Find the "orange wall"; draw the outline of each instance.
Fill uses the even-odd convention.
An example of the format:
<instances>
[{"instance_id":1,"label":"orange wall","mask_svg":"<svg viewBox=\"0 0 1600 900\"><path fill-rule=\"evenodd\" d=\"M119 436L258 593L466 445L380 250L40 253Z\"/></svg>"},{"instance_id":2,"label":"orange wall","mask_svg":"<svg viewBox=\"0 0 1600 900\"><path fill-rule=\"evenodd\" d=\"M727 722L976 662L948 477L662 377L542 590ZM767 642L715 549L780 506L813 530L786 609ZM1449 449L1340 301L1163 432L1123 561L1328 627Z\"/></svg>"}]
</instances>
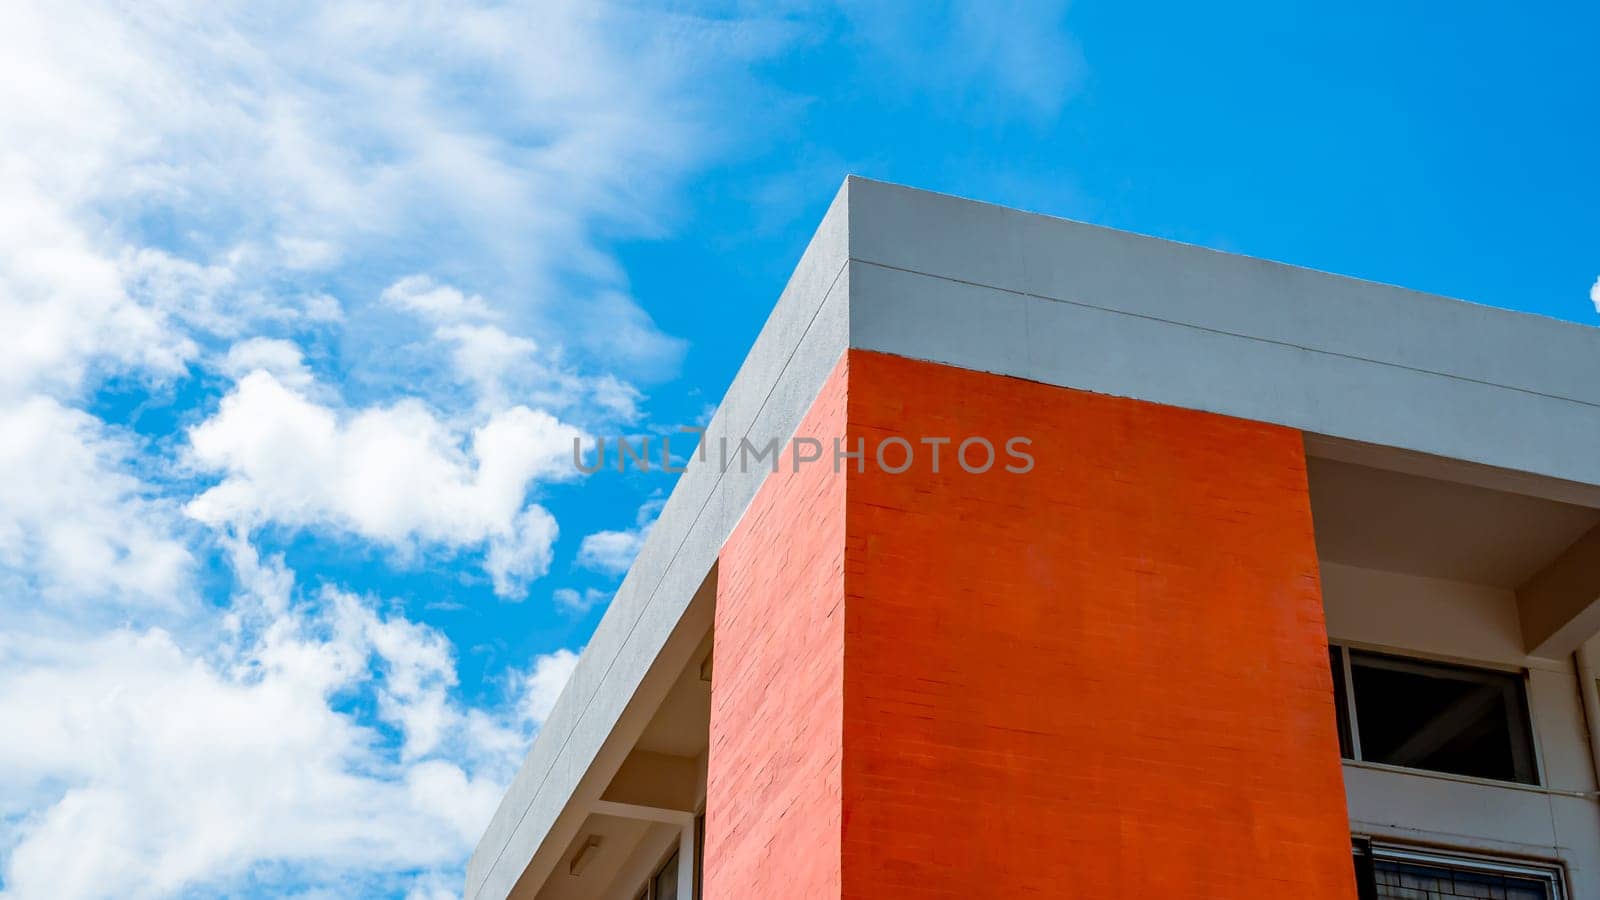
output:
<instances>
[{"instance_id":1,"label":"orange wall","mask_svg":"<svg viewBox=\"0 0 1600 900\"><path fill-rule=\"evenodd\" d=\"M850 476L847 501L844 811L844 897L1046 897L1351 898L1355 896L1301 437L1292 430L863 352L851 352L848 428L872 446L888 435L1031 437L1034 471L971 475L953 466Z\"/></svg>"},{"instance_id":2,"label":"orange wall","mask_svg":"<svg viewBox=\"0 0 1600 900\"><path fill-rule=\"evenodd\" d=\"M813 408L807 429L864 438L869 451L884 437L950 436L1031 437L1034 471L963 473L945 449L936 475L923 452L904 475L868 469L839 479L825 463L769 479L722 554L719 572L712 748L708 781L707 898L1123 897L1352 900L1355 896L1301 440L1292 430L852 350Z\"/></svg>"},{"instance_id":3,"label":"orange wall","mask_svg":"<svg viewBox=\"0 0 1600 900\"><path fill-rule=\"evenodd\" d=\"M768 477L719 556L705 834L704 897L710 900L840 897L841 823L840 771L843 701L843 593L845 482L829 465L789 466ZM844 433L847 360L840 360L796 434L815 434L831 447L831 436Z\"/></svg>"}]
</instances>

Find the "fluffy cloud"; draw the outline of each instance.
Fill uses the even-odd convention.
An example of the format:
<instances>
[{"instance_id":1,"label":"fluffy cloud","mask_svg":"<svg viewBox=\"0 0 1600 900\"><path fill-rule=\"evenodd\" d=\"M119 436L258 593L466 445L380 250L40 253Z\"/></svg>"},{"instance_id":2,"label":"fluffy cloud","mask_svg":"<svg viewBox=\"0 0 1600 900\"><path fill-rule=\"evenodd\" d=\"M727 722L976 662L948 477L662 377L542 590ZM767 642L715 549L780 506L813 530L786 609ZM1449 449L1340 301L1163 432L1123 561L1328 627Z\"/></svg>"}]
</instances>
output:
<instances>
[{"instance_id":1,"label":"fluffy cloud","mask_svg":"<svg viewBox=\"0 0 1600 900\"><path fill-rule=\"evenodd\" d=\"M3 875L9 897L163 896L200 885L222 886L245 876L263 859L349 877L378 876L390 869L452 868L474 843L535 729L571 670L570 650L544 657L515 679L516 690L499 711L465 710L445 696L456 675L448 641L431 629L380 611L354 596L330 591L319 605L281 617L239 649L210 657L193 655L165 630L114 630L86 643L0 638L0 734L28 735L28 741L0 741L0 787L6 800L4 838L12 848ZM341 706L344 697L374 696L383 720L396 724L402 736L399 750Z\"/></svg>"},{"instance_id":2,"label":"fluffy cloud","mask_svg":"<svg viewBox=\"0 0 1600 900\"><path fill-rule=\"evenodd\" d=\"M62 603L89 600L171 606L185 597L192 559L187 547L171 532L175 519L173 505L155 496L152 488L127 471L127 463L138 452L135 443L106 427L98 418L38 395L13 406L0 405L0 472L10 473L0 480L0 583L5 584L8 597L0 606L17 615L29 600Z\"/></svg>"},{"instance_id":3,"label":"fluffy cloud","mask_svg":"<svg viewBox=\"0 0 1600 900\"><path fill-rule=\"evenodd\" d=\"M665 501L658 498L643 504L637 512L635 528L624 530L606 530L586 535L581 542L577 558L578 565L589 570L610 575L620 575L626 572L638 553Z\"/></svg>"},{"instance_id":4,"label":"fluffy cloud","mask_svg":"<svg viewBox=\"0 0 1600 900\"><path fill-rule=\"evenodd\" d=\"M549 714L576 666L578 654L568 650L560 650L540 658L521 680L521 699L520 709L522 716L529 721L542 722Z\"/></svg>"},{"instance_id":5,"label":"fluffy cloud","mask_svg":"<svg viewBox=\"0 0 1600 900\"><path fill-rule=\"evenodd\" d=\"M313 378L305 363L304 355L298 345L283 339L256 337L232 345L221 362L220 368L223 373L237 380L257 370L267 372L286 387L296 390L304 390L312 386Z\"/></svg>"},{"instance_id":6,"label":"fluffy cloud","mask_svg":"<svg viewBox=\"0 0 1600 900\"><path fill-rule=\"evenodd\" d=\"M77 393L91 368L109 371L140 370L161 378L179 375L196 352L194 342L171 326L164 312L139 304L126 291L118 261L100 253L39 186L6 175L13 170L0 149L0 190L8 199L0 208L0 350L7 362L0 370L0 398L19 397L38 391L62 395ZM0 117L0 131L10 132Z\"/></svg>"},{"instance_id":7,"label":"fluffy cloud","mask_svg":"<svg viewBox=\"0 0 1600 900\"><path fill-rule=\"evenodd\" d=\"M427 320L442 323L466 320L489 320L498 318L479 296L464 294L454 287L438 284L426 275L412 275L398 280L383 291L380 299L391 306L417 315Z\"/></svg>"},{"instance_id":8,"label":"fluffy cloud","mask_svg":"<svg viewBox=\"0 0 1600 900\"><path fill-rule=\"evenodd\" d=\"M495 593L501 597L518 598L525 596L527 582L540 577L548 571L558 530L557 522L547 510L537 505L530 505L518 514L508 535L497 535L490 539L485 566L491 577Z\"/></svg>"},{"instance_id":9,"label":"fluffy cloud","mask_svg":"<svg viewBox=\"0 0 1600 900\"><path fill-rule=\"evenodd\" d=\"M1600 277L1597 277L1596 281L1591 287L1589 293L1589 297L1597 312L1600 312Z\"/></svg>"},{"instance_id":10,"label":"fluffy cloud","mask_svg":"<svg viewBox=\"0 0 1600 900\"><path fill-rule=\"evenodd\" d=\"M188 432L194 464L223 478L185 506L190 516L211 525L231 525L247 530L268 523L304 528L326 525L408 552L435 546L450 549L486 546L496 590L503 595L518 595L526 581L546 572L557 531L555 519L542 507L523 505L531 482L571 476L570 449L579 431L544 412L519 406L497 413L465 435L418 401L408 400L346 414L308 399L262 369L243 377L212 416Z\"/></svg>"},{"instance_id":11,"label":"fluffy cloud","mask_svg":"<svg viewBox=\"0 0 1600 900\"><path fill-rule=\"evenodd\" d=\"M0 347L9 363L0 374L0 393L75 393L96 372L134 372L160 378L178 377L208 342L244 336L261 323L336 321L342 305L321 290L328 272L446 260L502 294L506 332L563 334L592 357L627 374L669 375L682 355L683 342L662 334L633 298L598 235L655 234L679 178L712 150L695 95L714 82L720 91L741 90L740 61L770 45L784 26L596 3L484 4L464 0L402 5L356 0L333 6L289 2L266 14L241 4L167 0L135 8L97 0L8 6L0 41L0 194ZM452 288L411 294L413 303L444 301Z\"/></svg>"},{"instance_id":12,"label":"fluffy cloud","mask_svg":"<svg viewBox=\"0 0 1600 900\"><path fill-rule=\"evenodd\" d=\"M641 528L622 531L602 531L586 535L582 540L578 554L577 561L580 566L603 574L620 575L626 572L643 543L645 532Z\"/></svg>"},{"instance_id":13,"label":"fluffy cloud","mask_svg":"<svg viewBox=\"0 0 1600 900\"><path fill-rule=\"evenodd\" d=\"M429 342L411 345L410 351L440 356L451 383L469 388L478 410L497 411L519 404L583 414L590 417L631 423L639 417L638 405L643 396L637 388L610 371L587 376L572 369L560 347L544 348L531 338L509 331L507 317L489 305L482 297L439 282L426 275L410 275L391 283L381 294L382 305L411 317L428 328ZM627 329L606 319L594 318L585 328L603 330L611 343L626 339ZM641 359L654 353L643 349L645 345L659 340L663 346L677 346L677 341L645 335L640 331L638 351L631 355ZM674 366L678 351L671 351Z\"/></svg>"},{"instance_id":14,"label":"fluffy cloud","mask_svg":"<svg viewBox=\"0 0 1600 900\"><path fill-rule=\"evenodd\" d=\"M638 417L638 380L671 375L685 351L636 302L608 242L660 233L684 175L713 151L705 91L739 91L746 62L772 46L781 25L606 3L299 3L65 0L9 4L0 18L0 376L0 467L19 476L0 481L0 857L6 896L56 898L209 894L443 896L459 884L459 867L577 657L565 650L488 672L506 696L468 705L447 636L392 607L336 589L297 590L295 576L263 546L279 531L337 532L394 549L388 560L480 564L498 594L515 597L549 567L558 522L534 497L541 483L566 476L574 424Z\"/></svg>"},{"instance_id":15,"label":"fluffy cloud","mask_svg":"<svg viewBox=\"0 0 1600 900\"><path fill-rule=\"evenodd\" d=\"M559 588L553 592L552 597L560 607L574 613L583 614L609 599L610 594L593 587L581 591L571 588Z\"/></svg>"}]
</instances>

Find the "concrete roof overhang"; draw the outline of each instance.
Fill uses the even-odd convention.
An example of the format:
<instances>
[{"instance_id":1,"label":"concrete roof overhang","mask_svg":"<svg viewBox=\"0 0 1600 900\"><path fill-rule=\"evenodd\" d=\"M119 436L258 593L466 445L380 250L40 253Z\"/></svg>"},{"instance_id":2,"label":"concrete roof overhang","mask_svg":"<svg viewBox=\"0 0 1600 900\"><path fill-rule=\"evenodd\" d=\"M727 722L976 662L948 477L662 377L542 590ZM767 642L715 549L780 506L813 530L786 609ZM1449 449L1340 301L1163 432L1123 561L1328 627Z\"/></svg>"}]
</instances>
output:
<instances>
[{"instance_id":1,"label":"concrete roof overhang","mask_svg":"<svg viewBox=\"0 0 1600 900\"><path fill-rule=\"evenodd\" d=\"M1356 458L1371 446L1433 461L1427 475L1438 477L1440 466L1536 494L1600 507L1600 330L1363 281L851 177L835 199L707 429L705 440L787 440L845 349L867 349L1041 382L1280 424L1307 432L1311 443ZM760 485L763 470L722 472L697 458L681 478L468 864L467 898L505 898L520 882L538 885L563 851L664 694L709 627L714 568L720 547ZM1565 649L1600 626L1600 534L1594 534L1525 587L1523 619L1542 653Z\"/></svg>"}]
</instances>

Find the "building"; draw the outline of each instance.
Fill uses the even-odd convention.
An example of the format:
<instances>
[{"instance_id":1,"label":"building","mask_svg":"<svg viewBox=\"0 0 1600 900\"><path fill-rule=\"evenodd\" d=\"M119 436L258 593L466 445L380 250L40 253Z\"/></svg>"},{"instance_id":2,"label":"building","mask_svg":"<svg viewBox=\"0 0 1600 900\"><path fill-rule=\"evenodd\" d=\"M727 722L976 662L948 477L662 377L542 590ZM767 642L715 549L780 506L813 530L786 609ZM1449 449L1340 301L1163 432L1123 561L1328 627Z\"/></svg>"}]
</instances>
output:
<instances>
[{"instance_id":1,"label":"building","mask_svg":"<svg viewBox=\"0 0 1600 900\"><path fill-rule=\"evenodd\" d=\"M671 497L468 866L467 898L771 898L1096 897L1354 900L1359 897L1600 898L1595 672L1600 611L1600 330L853 178L832 204ZM779 440L784 459L739 462L740 438L757 450Z\"/></svg>"}]
</instances>

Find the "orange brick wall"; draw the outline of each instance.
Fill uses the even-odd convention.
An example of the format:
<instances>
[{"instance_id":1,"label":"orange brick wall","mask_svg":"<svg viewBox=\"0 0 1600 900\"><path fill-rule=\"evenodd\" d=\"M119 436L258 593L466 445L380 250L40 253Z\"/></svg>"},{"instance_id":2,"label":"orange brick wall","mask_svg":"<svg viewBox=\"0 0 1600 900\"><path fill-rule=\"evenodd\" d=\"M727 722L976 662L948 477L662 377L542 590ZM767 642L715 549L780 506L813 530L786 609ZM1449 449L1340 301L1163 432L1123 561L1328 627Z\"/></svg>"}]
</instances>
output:
<instances>
[{"instance_id":1,"label":"orange brick wall","mask_svg":"<svg viewBox=\"0 0 1600 900\"><path fill-rule=\"evenodd\" d=\"M1353 900L1355 893L1300 435L1292 430L852 350L816 402L803 432L864 438L869 451L884 437L902 435L920 450L917 465L897 476L869 467L839 479L825 462L769 478L725 548L720 561L707 826L707 898L1140 897L1230 900ZM1000 447L1014 433L1032 438L1033 472L1007 473L965 474L944 447L940 474L932 473L919 437L983 435Z\"/></svg>"},{"instance_id":2,"label":"orange brick wall","mask_svg":"<svg viewBox=\"0 0 1600 900\"><path fill-rule=\"evenodd\" d=\"M724 547L719 557L705 835L704 897L710 900L840 897L841 822L840 771L843 712L843 595L845 480L828 465L808 465L795 472L787 460L780 473L769 476ZM844 434L847 361L841 359L796 434L815 435L831 448L832 436Z\"/></svg>"}]
</instances>

